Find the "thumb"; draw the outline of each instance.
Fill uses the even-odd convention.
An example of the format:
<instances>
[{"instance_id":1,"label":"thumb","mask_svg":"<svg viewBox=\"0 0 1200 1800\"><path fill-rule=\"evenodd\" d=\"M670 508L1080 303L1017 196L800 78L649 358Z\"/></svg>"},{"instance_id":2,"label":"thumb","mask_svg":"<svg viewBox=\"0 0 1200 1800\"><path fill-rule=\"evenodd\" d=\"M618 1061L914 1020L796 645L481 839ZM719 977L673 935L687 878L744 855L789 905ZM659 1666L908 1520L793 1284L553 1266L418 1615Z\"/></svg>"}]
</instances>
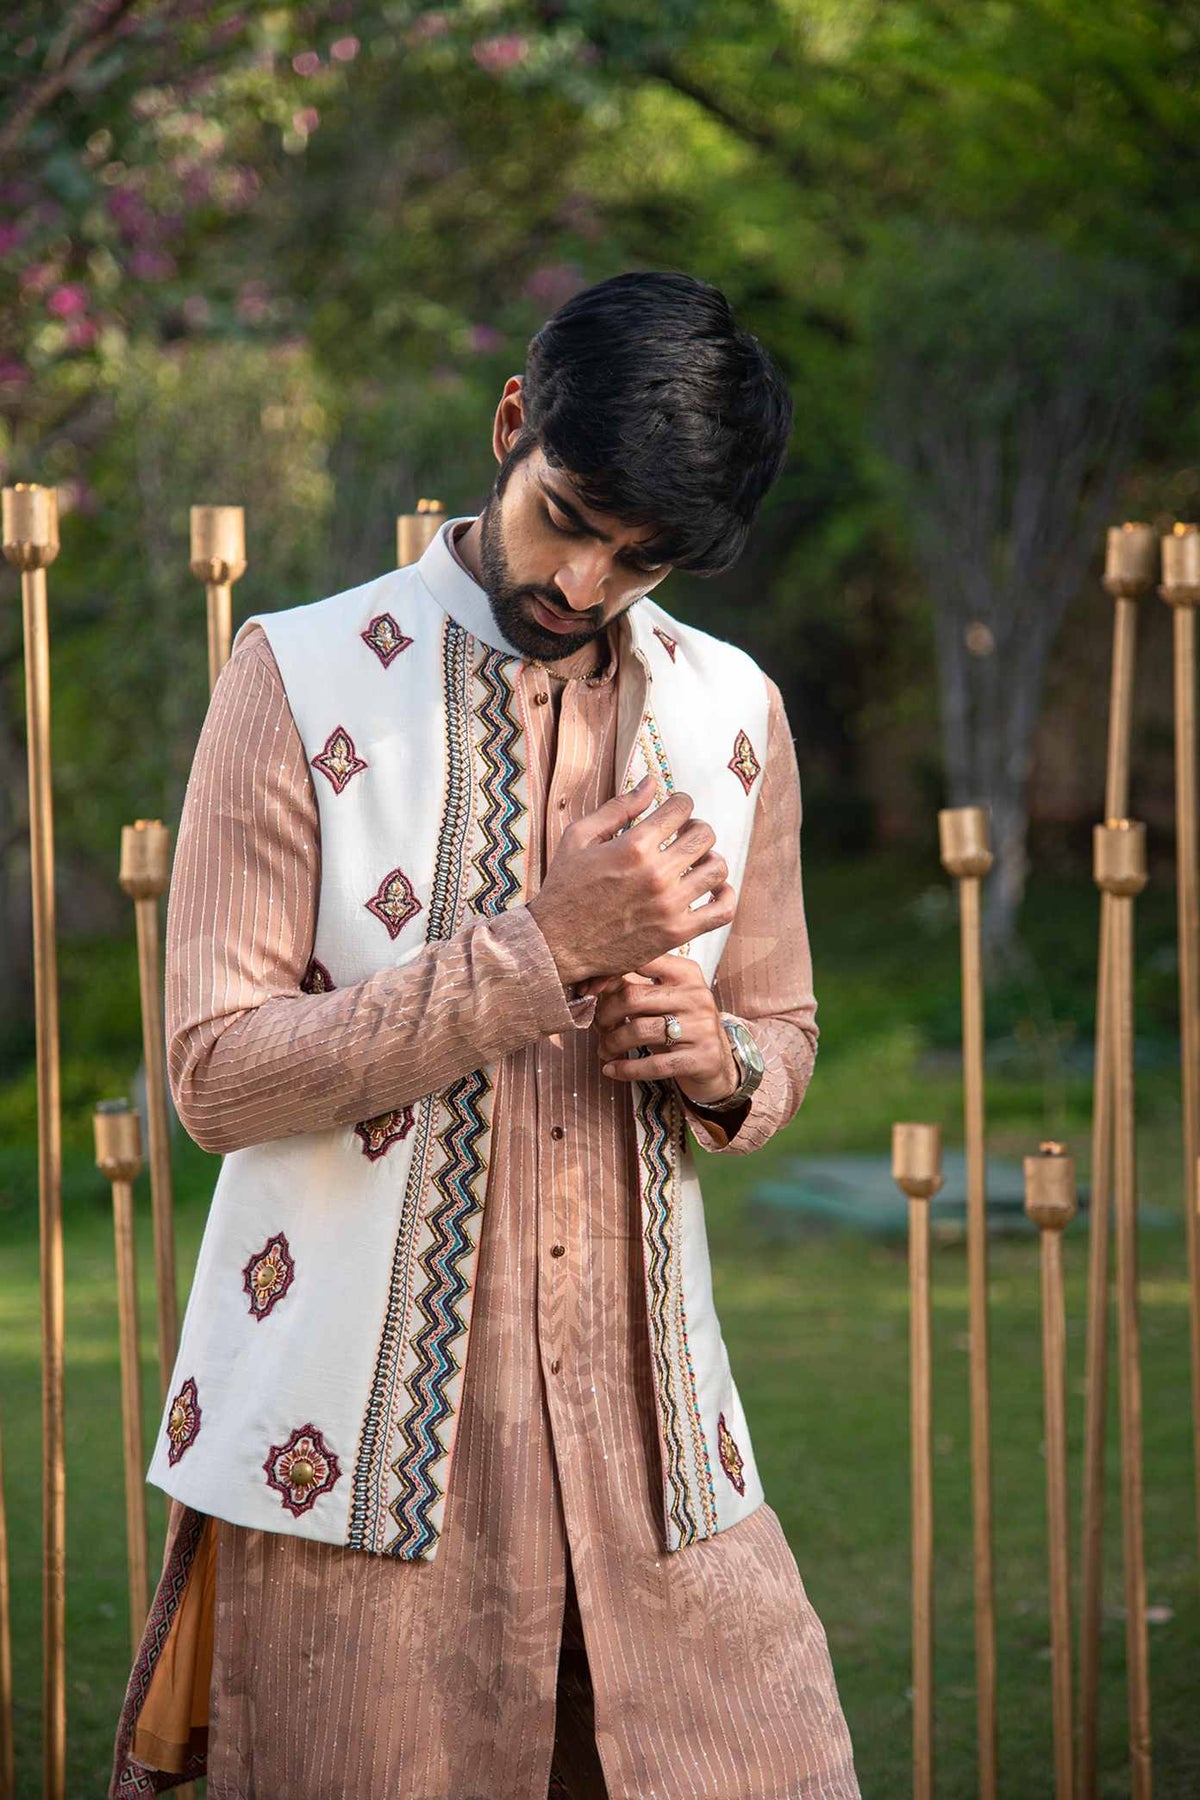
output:
<instances>
[{"instance_id":1,"label":"thumb","mask_svg":"<svg viewBox=\"0 0 1200 1800\"><path fill-rule=\"evenodd\" d=\"M613 797L579 821L579 835L586 844L610 839L633 822L646 809L653 796L652 776L647 775L631 790Z\"/></svg>"}]
</instances>

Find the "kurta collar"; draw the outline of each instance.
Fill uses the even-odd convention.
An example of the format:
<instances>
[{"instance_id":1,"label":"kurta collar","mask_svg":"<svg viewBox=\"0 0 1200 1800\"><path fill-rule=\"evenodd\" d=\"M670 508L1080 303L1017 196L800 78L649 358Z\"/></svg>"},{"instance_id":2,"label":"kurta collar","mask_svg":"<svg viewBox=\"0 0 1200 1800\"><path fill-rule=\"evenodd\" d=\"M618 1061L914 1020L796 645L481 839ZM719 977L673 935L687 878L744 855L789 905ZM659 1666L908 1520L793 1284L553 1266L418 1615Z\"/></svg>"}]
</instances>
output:
<instances>
[{"instance_id":1,"label":"kurta collar","mask_svg":"<svg viewBox=\"0 0 1200 1800\"><path fill-rule=\"evenodd\" d=\"M473 522L475 515L459 515L445 521L416 562L416 570L433 599L461 626L479 640L524 663L527 658L503 634L494 617L486 591L457 559L449 547L449 535L461 524ZM649 681L652 673L642 640L649 629L638 617L639 602L618 618L618 663L631 652L639 660Z\"/></svg>"}]
</instances>

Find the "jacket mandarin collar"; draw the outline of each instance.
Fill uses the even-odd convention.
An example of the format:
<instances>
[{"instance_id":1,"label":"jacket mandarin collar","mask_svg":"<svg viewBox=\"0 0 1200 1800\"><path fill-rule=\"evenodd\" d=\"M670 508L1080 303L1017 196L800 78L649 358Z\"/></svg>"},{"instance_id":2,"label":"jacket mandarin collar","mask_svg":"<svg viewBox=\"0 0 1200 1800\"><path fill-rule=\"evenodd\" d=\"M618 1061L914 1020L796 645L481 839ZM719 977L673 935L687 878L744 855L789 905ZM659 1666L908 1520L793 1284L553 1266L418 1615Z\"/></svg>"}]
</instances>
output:
<instances>
[{"instance_id":1,"label":"jacket mandarin collar","mask_svg":"<svg viewBox=\"0 0 1200 1800\"><path fill-rule=\"evenodd\" d=\"M496 621L486 592L450 550L449 539L456 527L473 522L475 515L460 515L446 520L432 538L415 565L416 571L432 597L443 610L475 638L524 663L530 659L505 637ZM618 659L632 651L642 665L648 681L652 672L641 641L641 621L635 617L639 607L635 604L619 616L617 622L620 648Z\"/></svg>"}]
</instances>

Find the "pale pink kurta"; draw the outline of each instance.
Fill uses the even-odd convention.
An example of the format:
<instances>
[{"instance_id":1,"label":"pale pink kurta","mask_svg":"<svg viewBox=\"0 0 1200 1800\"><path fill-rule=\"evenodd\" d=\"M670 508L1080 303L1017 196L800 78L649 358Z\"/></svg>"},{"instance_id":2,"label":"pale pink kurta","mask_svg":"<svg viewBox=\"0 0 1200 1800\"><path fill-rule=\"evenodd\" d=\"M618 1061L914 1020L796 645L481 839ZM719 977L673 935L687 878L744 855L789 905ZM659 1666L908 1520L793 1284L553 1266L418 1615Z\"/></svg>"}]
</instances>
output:
<instances>
[{"instance_id":1,"label":"pale pink kurta","mask_svg":"<svg viewBox=\"0 0 1200 1800\"><path fill-rule=\"evenodd\" d=\"M255 626L220 675L201 737L181 819L167 918L166 1000L171 1088L188 1133L212 1151L359 1121L437 1089L471 1068L498 1063L492 1149L461 1413L442 1537L434 1561L416 1564L219 1522L209 1753L209 1800L541 1800L549 1792L616 1800L846 1800L859 1794L823 1631L771 1506L680 1552L665 1551L629 1088L602 1075L590 1001L564 994L546 942L524 905L427 948L406 965L312 999L300 987L312 953L320 864L318 813L310 773L265 634ZM770 743L738 909L714 988L719 1007L750 1021L768 1068L754 1102L724 1130L691 1114L698 1143L721 1155L754 1150L796 1112L812 1071L817 1036L799 857L800 794L795 757L778 688L771 684ZM522 666L527 702L531 894L566 827L613 794L620 630L611 628L605 675L564 681Z\"/></svg>"}]
</instances>

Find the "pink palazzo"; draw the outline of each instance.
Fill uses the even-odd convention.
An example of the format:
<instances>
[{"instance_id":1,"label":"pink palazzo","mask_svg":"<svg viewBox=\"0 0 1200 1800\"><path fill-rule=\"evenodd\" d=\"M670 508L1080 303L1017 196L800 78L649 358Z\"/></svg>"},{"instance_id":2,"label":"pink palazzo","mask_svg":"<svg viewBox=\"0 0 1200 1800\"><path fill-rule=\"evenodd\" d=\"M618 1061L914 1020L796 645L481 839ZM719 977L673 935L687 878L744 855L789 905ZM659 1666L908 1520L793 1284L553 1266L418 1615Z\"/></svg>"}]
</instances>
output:
<instances>
[{"instance_id":1,"label":"pink palazzo","mask_svg":"<svg viewBox=\"0 0 1200 1800\"><path fill-rule=\"evenodd\" d=\"M826 1642L775 1512L765 1503L737 1524L674 1553L665 1551L630 1090L602 1075L590 1000L564 994L548 945L525 906L476 923L406 963L321 998L319 1034L308 1018L301 984L312 950L321 853L313 783L266 635L255 626L220 674L200 739L183 809L168 907L166 997L171 1089L188 1133L212 1152L363 1119L389 1107L391 1070L402 1060L430 1093L466 1069L497 1062L492 1153L459 1425L442 1537L432 1562L407 1562L214 1520L216 1569L207 1761L210 1800L542 1800L548 1793L598 1800L852 1800L859 1792ZM721 1124L688 1110L697 1143L712 1154L743 1154L766 1142L799 1108L813 1068L817 1035L799 856L800 792L795 756L779 690L772 682L766 769L738 909L714 988L719 1007L751 1022L768 1070L750 1105ZM535 891L565 827L613 795L618 682L642 678L618 623L609 629L604 673L566 681L521 664L528 705L529 892ZM122 1724L126 1751L147 1683L132 1680ZM159 1593L156 1654L184 1576Z\"/></svg>"}]
</instances>

